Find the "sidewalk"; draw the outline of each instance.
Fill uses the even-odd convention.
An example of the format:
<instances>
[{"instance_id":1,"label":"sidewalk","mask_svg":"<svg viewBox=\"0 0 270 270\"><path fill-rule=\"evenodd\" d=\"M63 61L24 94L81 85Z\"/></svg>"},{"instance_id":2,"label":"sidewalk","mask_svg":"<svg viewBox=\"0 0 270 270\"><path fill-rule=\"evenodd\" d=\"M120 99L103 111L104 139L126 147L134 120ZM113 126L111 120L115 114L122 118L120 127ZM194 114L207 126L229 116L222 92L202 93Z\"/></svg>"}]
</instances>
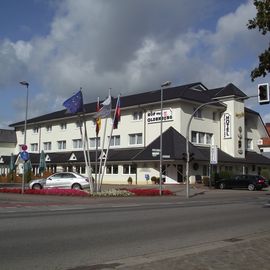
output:
<instances>
[{"instance_id":1,"label":"sidewalk","mask_svg":"<svg viewBox=\"0 0 270 270\"><path fill-rule=\"evenodd\" d=\"M211 243L207 246L197 247L192 247L179 251L179 254L172 254L167 254L168 258L163 258L162 253L160 259L158 257L148 258L140 258L145 262L140 264L134 262L141 260L138 258L133 258L133 263L132 260L125 262L117 267L111 268L103 268L106 269L113 269L122 270L126 269L133 270L162 270L166 269L175 270L256 270L254 269L266 270L270 270L270 259L269 255L270 245L270 235L269 233L264 236L261 235L245 239L231 239L232 243L227 242L221 243ZM233 241L237 241L234 244Z\"/></svg>"}]
</instances>

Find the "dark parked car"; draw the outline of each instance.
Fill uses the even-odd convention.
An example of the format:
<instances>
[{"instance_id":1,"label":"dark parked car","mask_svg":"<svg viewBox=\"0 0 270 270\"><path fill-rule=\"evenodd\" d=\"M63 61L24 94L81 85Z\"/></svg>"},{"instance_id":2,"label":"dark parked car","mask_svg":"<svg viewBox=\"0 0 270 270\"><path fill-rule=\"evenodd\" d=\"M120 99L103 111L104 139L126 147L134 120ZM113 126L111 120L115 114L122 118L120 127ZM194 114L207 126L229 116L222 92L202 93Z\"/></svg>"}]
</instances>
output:
<instances>
[{"instance_id":1,"label":"dark parked car","mask_svg":"<svg viewBox=\"0 0 270 270\"><path fill-rule=\"evenodd\" d=\"M222 189L229 188L247 188L251 191L256 190L260 190L263 188L268 187L268 179L267 181L264 177L257 175L236 175L229 178L222 179L215 182L215 187L218 188Z\"/></svg>"}]
</instances>

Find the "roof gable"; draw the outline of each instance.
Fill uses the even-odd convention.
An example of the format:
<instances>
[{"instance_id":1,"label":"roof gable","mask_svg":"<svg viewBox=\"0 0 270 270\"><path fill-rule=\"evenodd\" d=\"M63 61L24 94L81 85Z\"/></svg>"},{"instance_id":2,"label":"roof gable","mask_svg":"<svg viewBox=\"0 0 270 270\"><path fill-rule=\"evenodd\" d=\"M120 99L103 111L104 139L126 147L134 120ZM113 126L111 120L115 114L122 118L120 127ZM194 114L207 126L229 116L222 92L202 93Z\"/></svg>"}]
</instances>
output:
<instances>
[{"instance_id":1,"label":"roof gable","mask_svg":"<svg viewBox=\"0 0 270 270\"><path fill-rule=\"evenodd\" d=\"M229 84L222 88L220 88L209 90L209 94L210 94L212 98L218 98L230 96L242 97L246 97L246 95L238 88L234 85L235 84L230 83Z\"/></svg>"}]
</instances>

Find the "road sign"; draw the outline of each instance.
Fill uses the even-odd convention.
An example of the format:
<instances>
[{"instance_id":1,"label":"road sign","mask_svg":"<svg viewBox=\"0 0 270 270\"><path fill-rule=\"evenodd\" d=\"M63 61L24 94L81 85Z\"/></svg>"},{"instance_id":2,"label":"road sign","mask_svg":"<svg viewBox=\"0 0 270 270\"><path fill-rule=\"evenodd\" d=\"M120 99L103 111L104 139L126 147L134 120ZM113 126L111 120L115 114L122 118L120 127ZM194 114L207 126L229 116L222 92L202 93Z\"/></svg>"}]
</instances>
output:
<instances>
[{"instance_id":1,"label":"road sign","mask_svg":"<svg viewBox=\"0 0 270 270\"><path fill-rule=\"evenodd\" d=\"M28 150L27 149L27 144L26 146L25 144L21 146L21 149L24 151Z\"/></svg>"},{"instance_id":2,"label":"road sign","mask_svg":"<svg viewBox=\"0 0 270 270\"><path fill-rule=\"evenodd\" d=\"M20 157L25 161L27 161L29 158L29 153L26 151L24 151L20 153Z\"/></svg>"},{"instance_id":3,"label":"road sign","mask_svg":"<svg viewBox=\"0 0 270 270\"><path fill-rule=\"evenodd\" d=\"M152 149L152 156L155 157L160 155L160 149Z\"/></svg>"},{"instance_id":4,"label":"road sign","mask_svg":"<svg viewBox=\"0 0 270 270\"><path fill-rule=\"evenodd\" d=\"M218 157L217 146L215 145L211 145L210 150L210 164L217 164L218 162Z\"/></svg>"}]
</instances>

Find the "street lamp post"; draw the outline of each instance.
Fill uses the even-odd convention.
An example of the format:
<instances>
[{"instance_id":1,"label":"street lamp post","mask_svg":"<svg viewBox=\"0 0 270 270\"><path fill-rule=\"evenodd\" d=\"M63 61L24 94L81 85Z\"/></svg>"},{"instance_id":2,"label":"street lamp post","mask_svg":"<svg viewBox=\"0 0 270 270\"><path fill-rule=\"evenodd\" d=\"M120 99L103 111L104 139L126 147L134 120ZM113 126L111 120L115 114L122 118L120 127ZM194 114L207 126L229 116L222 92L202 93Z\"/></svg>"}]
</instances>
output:
<instances>
[{"instance_id":1,"label":"street lamp post","mask_svg":"<svg viewBox=\"0 0 270 270\"><path fill-rule=\"evenodd\" d=\"M162 193L162 171L163 153L162 149L163 147L162 135L163 131L163 88L166 87L170 86L171 82L169 81L165 81L161 86L161 92L160 113L161 117L160 124L160 158L160 167L159 188L159 194L161 197Z\"/></svg>"},{"instance_id":2,"label":"street lamp post","mask_svg":"<svg viewBox=\"0 0 270 270\"><path fill-rule=\"evenodd\" d=\"M28 107L28 100L29 90L28 92L29 83L26 81L20 81L20 84L24 86L26 86L27 91L26 94L26 103L25 114L24 131L24 145L26 145L26 139L27 127L27 123ZM24 192L25 175L25 161L23 162L23 166L22 183L22 195Z\"/></svg>"}]
</instances>

